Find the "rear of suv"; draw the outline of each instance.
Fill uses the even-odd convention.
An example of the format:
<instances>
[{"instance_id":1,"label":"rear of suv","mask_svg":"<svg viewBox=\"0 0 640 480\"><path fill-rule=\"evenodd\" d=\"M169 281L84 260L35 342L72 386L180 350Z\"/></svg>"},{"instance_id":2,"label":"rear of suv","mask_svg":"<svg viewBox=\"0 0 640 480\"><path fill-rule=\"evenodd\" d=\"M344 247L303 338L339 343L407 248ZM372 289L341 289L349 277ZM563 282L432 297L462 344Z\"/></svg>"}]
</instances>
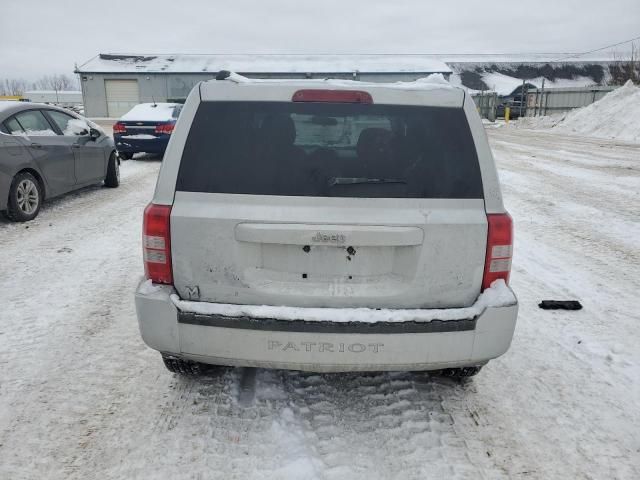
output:
<instances>
[{"instance_id":1,"label":"rear of suv","mask_svg":"<svg viewBox=\"0 0 640 480\"><path fill-rule=\"evenodd\" d=\"M518 301L508 286L512 249L512 222L503 205L494 161L472 98L438 77L410 83L382 84L325 80L252 81L234 74L220 74L218 79L198 84L187 99L167 149L152 202L145 211L143 241L146 277L135 294L141 336L149 347L160 351L168 369L185 374L198 372L202 364L262 367L317 371L443 370L453 375L470 375L509 348L516 321Z\"/></svg>"}]
</instances>

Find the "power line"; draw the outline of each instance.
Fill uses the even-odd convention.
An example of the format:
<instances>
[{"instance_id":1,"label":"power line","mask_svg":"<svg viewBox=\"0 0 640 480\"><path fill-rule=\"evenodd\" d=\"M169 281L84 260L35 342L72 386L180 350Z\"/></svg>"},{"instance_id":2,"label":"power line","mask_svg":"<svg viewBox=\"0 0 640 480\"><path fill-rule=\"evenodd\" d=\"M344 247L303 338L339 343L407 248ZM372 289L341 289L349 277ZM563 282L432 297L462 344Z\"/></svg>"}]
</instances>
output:
<instances>
[{"instance_id":1,"label":"power line","mask_svg":"<svg viewBox=\"0 0 640 480\"><path fill-rule=\"evenodd\" d=\"M586 52L578 53L559 58L555 61L561 61L566 59L578 57L592 53L604 50L617 46L632 42L640 39L640 35L631 39L620 42L610 45L592 50Z\"/></svg>"}]
</instances>

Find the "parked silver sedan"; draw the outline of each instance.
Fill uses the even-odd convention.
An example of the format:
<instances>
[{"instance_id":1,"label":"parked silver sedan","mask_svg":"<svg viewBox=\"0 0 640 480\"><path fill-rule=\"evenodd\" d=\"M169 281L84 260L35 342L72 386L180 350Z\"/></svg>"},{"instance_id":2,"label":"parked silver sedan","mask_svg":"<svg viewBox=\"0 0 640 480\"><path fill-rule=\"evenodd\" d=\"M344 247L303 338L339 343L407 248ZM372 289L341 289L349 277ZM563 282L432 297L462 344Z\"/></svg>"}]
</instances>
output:
<instances>
[{"instance_id":1,"label":"parked silver sedan","mask_svg":"<svg viewBox=\"0 0 640 480\"><path fill-rule=\"evenodd\" d=\"M70 111L49 105L6 101L0 101L0 208L10 220L24 222L36 217L44 200L102 181L108 187L119 186L119 161L113 140L94 123Z\"/></svg>"}]
</instances>

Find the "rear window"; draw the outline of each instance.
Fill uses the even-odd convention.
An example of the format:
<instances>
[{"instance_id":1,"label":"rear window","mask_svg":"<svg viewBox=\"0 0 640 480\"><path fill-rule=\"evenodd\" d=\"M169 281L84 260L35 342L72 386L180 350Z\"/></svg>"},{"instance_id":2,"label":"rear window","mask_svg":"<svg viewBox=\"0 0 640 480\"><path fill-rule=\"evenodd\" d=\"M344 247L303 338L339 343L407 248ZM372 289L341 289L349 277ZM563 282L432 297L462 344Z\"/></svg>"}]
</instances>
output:
<instances>
[{"instance_id":1,"label":"rear window","mask_svg":"<svg viewBox=\"0 0 640 480\"><path fill-rule=\"evenodd\" d=\"M177 191L237 194L387 198L483 198L482 184L476 151L464 111L458 108L323 103L269 102L202 102L196 114L185 145L176 186Z\"/></svg>"}]
</instances>

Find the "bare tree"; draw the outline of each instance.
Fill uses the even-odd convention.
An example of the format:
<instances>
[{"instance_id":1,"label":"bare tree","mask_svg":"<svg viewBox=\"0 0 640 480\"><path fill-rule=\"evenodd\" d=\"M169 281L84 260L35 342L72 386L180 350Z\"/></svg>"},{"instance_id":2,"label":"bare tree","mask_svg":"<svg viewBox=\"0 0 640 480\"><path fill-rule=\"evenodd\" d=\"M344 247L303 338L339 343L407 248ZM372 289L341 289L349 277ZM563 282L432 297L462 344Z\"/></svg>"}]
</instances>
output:
<instances>
[{"instance_id":1,"label":"bare tree","mask_svg":"<svg viewBox=\"0 0 640 480\"><path fill-rule=\"evenodd\" d=\"M0 80L0 93L3 95L22 95L26 89L27 82L23 79L19 78L15 78L11 79L7 78L8 79Z\"/></svg>"},{"instance_id":2,"label":"bare tree","mask_svg":"<svg viewBox=\"0 0 640 480\"><path fill-rule=\"evenodd\" d=\"M611 83L615 85L621 85L625 83L629 80L636 84L640 83L640 45L632 41L630 52L622 54L614 51L614 62L610 67L611 79Z\"/></svg>"},{"instance_id":3,"label":"bare tree","mask_svg":"<svg viewBox=\"0 0 640 480\"><path fill-rule=\"evenodd\" d=\"M42 77L33 84L35 89L46 90L52 90L61 91L78 89L77 83L76 79L64 74L59 75L55 74L53 75L46 75Z\"/></svg>"}]
</instances>

